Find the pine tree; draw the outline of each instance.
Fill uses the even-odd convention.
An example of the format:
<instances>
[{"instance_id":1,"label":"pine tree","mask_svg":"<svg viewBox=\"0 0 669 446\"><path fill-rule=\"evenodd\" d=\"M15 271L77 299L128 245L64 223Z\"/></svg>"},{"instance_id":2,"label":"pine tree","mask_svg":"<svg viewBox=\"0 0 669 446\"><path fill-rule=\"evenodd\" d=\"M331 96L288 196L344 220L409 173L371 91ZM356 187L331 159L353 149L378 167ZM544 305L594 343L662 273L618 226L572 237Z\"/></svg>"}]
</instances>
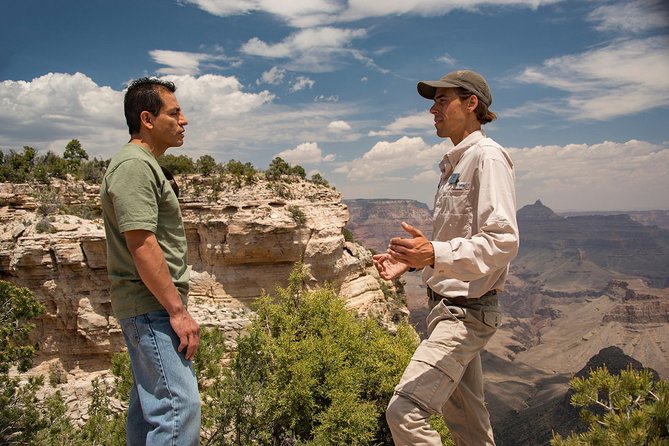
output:
<instances>
[{"instance_id":1,"label":"pine tree","mask_svg":"<svg viewBox=\"0 0 669 446\"><path fill-rule=\"evenodd\" d=\"M629 445L640 446L669 446L669 381L663 380L654 382L651 373L647 370L638 371L629 367L618 375L611 375L606 368L602 367L590 372L590 377L574 377L569 384L574 391L571 401L572 406L583 408L580 416L589 428L585 433L572 433L565 439L556 434L551 442L551 446L574 446L597 445L625 446Z\"/></svg>"}]
</instances>

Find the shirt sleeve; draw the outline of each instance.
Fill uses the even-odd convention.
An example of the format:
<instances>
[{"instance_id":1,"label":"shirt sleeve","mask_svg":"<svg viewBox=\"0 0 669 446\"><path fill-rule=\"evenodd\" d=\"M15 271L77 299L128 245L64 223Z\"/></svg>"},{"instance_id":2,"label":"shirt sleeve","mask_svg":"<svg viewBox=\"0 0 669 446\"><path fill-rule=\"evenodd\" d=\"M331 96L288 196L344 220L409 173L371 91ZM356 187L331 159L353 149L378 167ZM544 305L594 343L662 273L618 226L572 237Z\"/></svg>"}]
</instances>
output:
<instances>
[{"instance_id":1,"label":"shirt sleeve","mask_svg":"<svg viewBox=\"0 0 669 446\"><path fill-rule=\"evenodd\" d=\"M472 210L478 231L469 238L457 237L447 241L432 241L435 255L434 275L469 282L485 276L496 270L507 267L519 250L519 237L516 219L516 206L513 170L502 157L483 158L479 166L479 175L478 205Z\"/></svg>"},{"instance_id":2,"label":"shirt sleeve","mask_svg":"<svg viewBox=\"0 0 669 446\"><path fill-rule=\"evenodd\" d=\"M129 159L119 165L108 179L108 191L112 201L119 229L122 233L131 230L147 230L155 233L157 229L159 200L160 195L159 184L155 175L148 163L140 159Z\"/></svg>"}]
</instances>

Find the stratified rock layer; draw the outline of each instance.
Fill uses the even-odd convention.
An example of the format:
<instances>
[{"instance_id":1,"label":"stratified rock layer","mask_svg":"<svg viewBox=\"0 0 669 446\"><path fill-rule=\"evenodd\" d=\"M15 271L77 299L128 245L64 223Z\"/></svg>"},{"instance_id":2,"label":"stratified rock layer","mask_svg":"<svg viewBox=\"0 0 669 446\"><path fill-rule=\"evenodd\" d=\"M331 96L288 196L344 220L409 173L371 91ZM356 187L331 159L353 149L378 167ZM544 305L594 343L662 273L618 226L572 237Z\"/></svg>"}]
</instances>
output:
<instances>
[{"instance_id":1,"label":"stratified rock layer","mask_svg":"<svg viewBox=\"0 0 669 446\"><path fill-rule=\"evenodd\" d=\"M182 209L189 246L189 263L192 268L190 310L200 324L221 327L232 341L248 322L251 302L264 292L270 293L278 286L285 286L295 262L303 261L306 270L305 286L313 288L328 284L353 308L361 314L371 314L390 327L394 316L402 312L386 300L371 262L371 254L360 246L343 240L342 230L350 216L337 191L301 180L283 183L281 188L262 180L247 186L233 187L230 182L218 184L217 193L198 177L182 178ZM106 249L103 225L100 219L89 220L55 213L59 205L88 206L98 203L98 189L93 186L70 182L55 182L47 189L38 190L28 185L0 184L0 278L31 289L48 311L37 324L36 332L40 341L39 360L44 362L56 359L68 370L103 370L108 368L110 355L123 349L122 334L111 310L106 264ZM40 198L46 196L55 201L54 206L45 206Z\"/></svg>"}]
</instances>

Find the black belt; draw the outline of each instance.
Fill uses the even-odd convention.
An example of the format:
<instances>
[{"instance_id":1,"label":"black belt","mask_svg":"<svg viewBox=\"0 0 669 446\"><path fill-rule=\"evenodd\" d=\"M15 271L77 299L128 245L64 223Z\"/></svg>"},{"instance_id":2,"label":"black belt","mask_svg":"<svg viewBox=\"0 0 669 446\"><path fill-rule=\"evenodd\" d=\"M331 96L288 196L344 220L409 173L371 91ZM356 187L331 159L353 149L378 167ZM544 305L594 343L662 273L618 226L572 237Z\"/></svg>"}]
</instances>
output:
<instances>
[{"instance_id":1,"label":"black belt","mask_svg":"<svg viewBox=\"0 0 669 446\"><path fill-rule=\"evenodd\" d=\"M498 292L494 289L489 291L484 294L479 298L474 299L463 296L455 296L449 297L441 295L433 291L431 288L427 287L427 294L429 300L438 302L444 300L451 304L460 305L469 305L481 302L481 299L491 296L495 296Z\"/></svg>"}]
</instances>

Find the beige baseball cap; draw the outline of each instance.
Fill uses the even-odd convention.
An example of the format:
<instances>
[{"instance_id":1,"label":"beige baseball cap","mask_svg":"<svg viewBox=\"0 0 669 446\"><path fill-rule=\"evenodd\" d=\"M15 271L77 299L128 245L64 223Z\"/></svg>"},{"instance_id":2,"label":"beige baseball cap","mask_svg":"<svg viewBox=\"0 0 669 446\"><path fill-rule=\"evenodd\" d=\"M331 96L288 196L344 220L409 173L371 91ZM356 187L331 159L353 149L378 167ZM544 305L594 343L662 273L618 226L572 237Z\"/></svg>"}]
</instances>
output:
<instances>
[{"instance_id":1,"label":"beige baseball cap","mask_svg":"<svg viewBox=\"0 0 669 446\"><path fill-rule=\"evenodd\" d=\"M426 99L434 99L437 88L450 88L461 87L475 95L484 103L489 107L492 102L492 95L489 87L483 76L475 72L467 70L459 70L447 74L439 80L431 81L422 81L417 84L418 93Z\"/></svg>"}]
</instances>

